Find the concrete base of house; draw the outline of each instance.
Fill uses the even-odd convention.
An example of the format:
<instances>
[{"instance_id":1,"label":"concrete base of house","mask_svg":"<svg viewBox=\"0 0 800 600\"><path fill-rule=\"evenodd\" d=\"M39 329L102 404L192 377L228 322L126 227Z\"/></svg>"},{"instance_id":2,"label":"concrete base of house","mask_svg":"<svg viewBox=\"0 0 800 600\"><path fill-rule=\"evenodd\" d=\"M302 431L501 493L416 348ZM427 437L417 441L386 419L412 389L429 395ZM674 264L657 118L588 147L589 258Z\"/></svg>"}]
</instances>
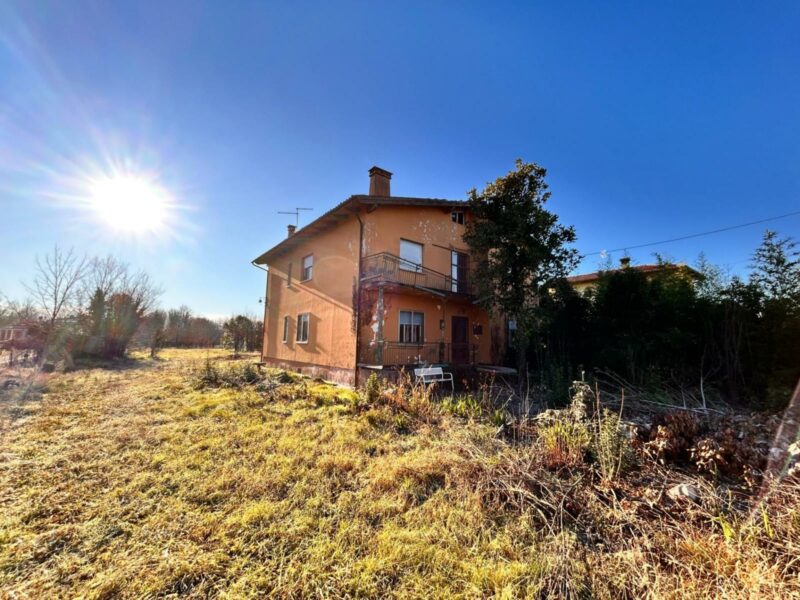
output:
<instances>
[{"instance_id":1,"label":"concrete base of house","mask_svg":"<svg viewBox=\"0 0 800 600\"><path fill-rule=\"evenodd\" d=\"M425 366L441 366L445 372L452 373L456 390L475 390L484 383L496 379L501 372L503 380L516 378L516 370L508 368L490 365L474 364L442 364ZM371 374L377 374L380 378L395 384L402 376L402 372L414 379L414 369L421 365L407 365L387 366L359 364L358 369L358 381L363 385Z\"/></svg>"},{"instance_id":2,"label":"concrete base of house","mask_svg":"<svg viewBox=\"0 0 800 600\"><path fill-rule=\"evenodd\" d=\"M310 363L272 358L270 357L262 357L262 362L267 366L300 373L315 378L320 378L343 385L353 387L355 383L355 368L349 368L321 365Z\"/></svg>"}]
</instances>

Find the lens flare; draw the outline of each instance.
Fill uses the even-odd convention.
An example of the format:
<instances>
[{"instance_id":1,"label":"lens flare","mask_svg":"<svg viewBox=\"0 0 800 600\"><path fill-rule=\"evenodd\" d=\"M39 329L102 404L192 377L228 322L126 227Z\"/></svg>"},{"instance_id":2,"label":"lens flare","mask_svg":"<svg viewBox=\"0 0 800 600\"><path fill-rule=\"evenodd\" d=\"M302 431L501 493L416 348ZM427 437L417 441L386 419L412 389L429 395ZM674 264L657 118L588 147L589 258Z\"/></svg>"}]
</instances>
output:
<instances>
[{"instance_id":1,"label":"lens flare","mask_svg":"<svg viewBox=\"0 0 800 600\"><path fill-rule=\"evenodd\" d=\"M142 234L155 234L164 230L168 225L174 203L169 193L156 182L140 176L124 174L114 174L114 175L92 180L89 186L89 205L93 212L105 225L118 232L135 235Z\"/></svg>"}]
</instances>

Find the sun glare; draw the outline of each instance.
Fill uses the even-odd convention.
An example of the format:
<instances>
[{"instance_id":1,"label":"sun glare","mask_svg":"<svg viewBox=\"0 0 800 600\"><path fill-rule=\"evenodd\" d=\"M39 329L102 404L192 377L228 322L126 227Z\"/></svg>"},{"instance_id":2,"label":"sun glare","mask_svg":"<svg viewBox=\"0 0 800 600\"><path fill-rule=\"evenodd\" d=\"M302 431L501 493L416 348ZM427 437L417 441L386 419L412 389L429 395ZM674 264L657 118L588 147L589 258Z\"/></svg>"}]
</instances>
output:
<instances>
[{"instance_id":1,"label":"sun glare","mask_svg":"<svg viewBox=\"0 0 800 600\"><path fill-rule=\"evenodd\" d=\"M167 227L172 203L169 193L157 183L138 176L126 175L114 175L92 181L90 188L90 205L97 217L107 225L118 232L137 235L142 234L157 233Z\"/></svg>"}]
</instances>

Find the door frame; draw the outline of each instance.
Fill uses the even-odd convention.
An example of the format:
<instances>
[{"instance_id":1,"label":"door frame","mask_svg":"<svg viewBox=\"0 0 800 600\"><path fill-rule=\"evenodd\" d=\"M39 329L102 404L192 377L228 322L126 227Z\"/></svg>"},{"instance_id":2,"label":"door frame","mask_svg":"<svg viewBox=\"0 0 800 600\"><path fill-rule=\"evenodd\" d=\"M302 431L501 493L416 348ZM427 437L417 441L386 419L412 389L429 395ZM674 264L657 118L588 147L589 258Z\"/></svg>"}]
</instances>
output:
<instances>
[{"instance_id":1,"label":"door frame","mask_svg":"<svg viewBox=\"0 0 800 600\"><path fill-rule=\"evenodd\" d=\"M451 315L451 320L450 343L451 351L450 362L454 364L470 364L469 325L469 317L462 315ZM463 323L464 342L456 342L454 339L454 334L456 330L456 322ZM463 360L457 360L457 356L459 359L463 358Z\"/></svg>"}]
</instances>

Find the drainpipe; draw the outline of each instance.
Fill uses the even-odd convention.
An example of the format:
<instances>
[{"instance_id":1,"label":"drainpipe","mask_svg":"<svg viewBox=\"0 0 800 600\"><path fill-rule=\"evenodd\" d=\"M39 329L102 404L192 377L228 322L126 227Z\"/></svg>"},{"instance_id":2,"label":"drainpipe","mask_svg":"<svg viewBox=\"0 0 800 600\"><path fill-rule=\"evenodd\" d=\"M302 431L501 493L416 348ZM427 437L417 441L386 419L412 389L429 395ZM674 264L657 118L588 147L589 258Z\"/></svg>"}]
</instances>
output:
<instances>
[{"instance_id":1,"label":"drainpipe","mask_svg":"<svg viewBox=\"0 0 800 600\"><path fill-rule=\"evenodd\" d=\"M255 261L251 261L252 265L266 273L266 278L264 300L264 311L262 319L262 329L261 346L262 346L260 354L261 358L261 362L264 362L264 349L266 330L268 303L269 270L270 269L258 265Z\"/></svg>"},{"instance_id":2,"label":"drainpipe","mask_svg":"<svg viewBox=\"0 0 800 600\"><path fill-rule=\"evenodd\" d=\"M356 218L359 224L358 264L357 269L357 286L355 316L355 359L354 382L356 389L359 384L359 368L360 340L361 336L360 331L361 288L361 272L362 264L363 242L364 224L359 214L356 212Z\"/></svg>"}]
</instances>

